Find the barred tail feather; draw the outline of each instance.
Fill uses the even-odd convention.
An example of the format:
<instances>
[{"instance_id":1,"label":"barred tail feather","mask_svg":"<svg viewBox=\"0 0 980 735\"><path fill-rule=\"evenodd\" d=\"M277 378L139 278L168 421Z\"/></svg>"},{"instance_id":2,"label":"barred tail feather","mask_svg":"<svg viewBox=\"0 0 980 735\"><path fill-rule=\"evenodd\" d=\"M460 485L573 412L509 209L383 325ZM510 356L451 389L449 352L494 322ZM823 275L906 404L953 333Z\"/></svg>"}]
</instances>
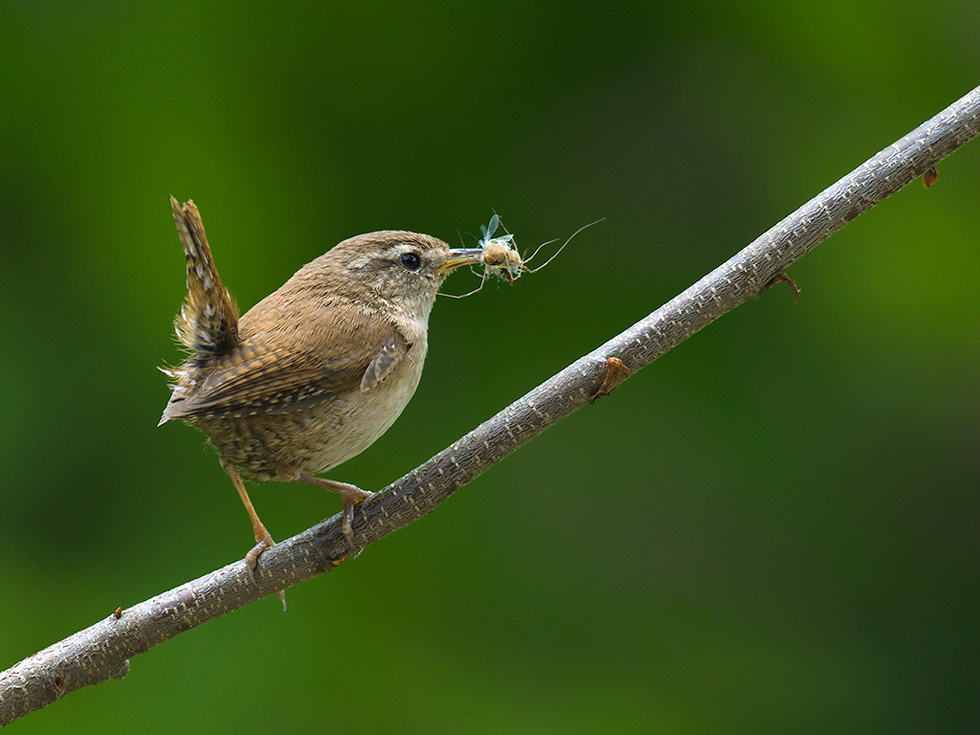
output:
<instances>
[{"instance_id":1,"label":"barred tail feather","mask_svg":"<svg viewBox=\"0 0 980 735\"><path fill-rule=\"evenodd\" d=\"M181 207L175 198L171 197L174 218L185 254L187 279L187 298L175 320L175 325L178 338L192 353L188 363L195 368L205 368L237 344L238 309L217 273L197 207L190 200Z\"/></svg>"}]
</instances>

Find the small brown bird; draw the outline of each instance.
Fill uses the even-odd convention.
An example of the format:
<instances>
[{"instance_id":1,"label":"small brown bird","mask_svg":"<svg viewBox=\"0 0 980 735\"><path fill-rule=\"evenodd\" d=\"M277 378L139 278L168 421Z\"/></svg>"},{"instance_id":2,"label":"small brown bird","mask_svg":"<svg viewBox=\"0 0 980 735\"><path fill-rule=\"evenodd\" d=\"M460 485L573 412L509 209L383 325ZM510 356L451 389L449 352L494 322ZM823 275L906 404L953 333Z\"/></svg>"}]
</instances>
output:
<instances>
[{"instance_id":1,"label":"small brown bird","mask_svg":"<svg viewBox=\"0 0 980 735\"><path fill-rule=\"evenodd\" d=\"M315 477L363 451L390 427L413 395L420 378L427 349L428 318L441 283L456 267L479 263L480 249L450 249L446 243L426 235L400 231L376 232L349 238L300 269L283 286L241 316L217 273L196 205L190 200L182 207L171 197L173 213L186 258L187 299L176 320L177 337L191 353L181 366L163 371L172 379L172 395L160 423L178 418L206 433L238 492L252 522L256 544L245 557L252 571L262 551L275 543L257 515L244 486L243 476L255 482L302 481L340 493L344 504L343 532L354 550L352 523L354 505L372 494L353 485Z\"/></svg>"}]
</instances>

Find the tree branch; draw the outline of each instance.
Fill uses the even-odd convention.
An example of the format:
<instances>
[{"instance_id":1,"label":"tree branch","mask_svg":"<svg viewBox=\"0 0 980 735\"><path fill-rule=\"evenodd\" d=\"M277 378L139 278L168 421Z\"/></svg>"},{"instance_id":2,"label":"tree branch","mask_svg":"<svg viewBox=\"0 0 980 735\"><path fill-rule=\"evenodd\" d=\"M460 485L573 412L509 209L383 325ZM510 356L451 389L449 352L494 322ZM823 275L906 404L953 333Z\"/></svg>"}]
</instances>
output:
<instances>
[{"instance_id":1,"label":"tree branch","mask_svg":"<svg viewBox=\"0 0 980 735\"><path fill-rule=\"evenodd\" d=\"M760 295L779 274L853 219L935 166L939 161L980 133L980 86L877 155L784 219L740 252L653 313L566 368L402 478L358 505L353 527L357 544L364 547L424 516L455 491L561 419L614 388L617 384L739 304ZM124 676L129 668L129 658L198 625L329 570L349 554L338 515L263 552L253 585L241 560L107 618L47 648L0 674L0 727L81 687Z\"/></svg>"}]
</instances>

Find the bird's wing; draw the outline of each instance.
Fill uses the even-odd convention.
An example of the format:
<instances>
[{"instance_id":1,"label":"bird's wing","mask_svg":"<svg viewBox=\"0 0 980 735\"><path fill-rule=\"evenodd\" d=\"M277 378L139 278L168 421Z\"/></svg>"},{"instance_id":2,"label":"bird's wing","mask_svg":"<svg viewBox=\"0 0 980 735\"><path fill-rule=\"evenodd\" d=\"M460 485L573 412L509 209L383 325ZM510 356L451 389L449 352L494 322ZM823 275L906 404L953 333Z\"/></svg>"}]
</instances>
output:
<instances>
[{"instance_id":1,"label":"bird's wing","mask_svg":"<svg viewBox=\"0 0 980 735\"><path fill-rule=\"evenodd\" d=\"M360 384L361 391L368 391L382 383L388 376L394 368L407 354L412 345L405 340L400 333L396 332L385 340L367 367L363 374Z\"/></svg>"},{"instance_id":2,"label":"bird's wing","mask_svg":"<svg viewBox=\"0 0 980 735\"><path fill-rule=\"evenodd\" d=\"M380 384L409 352L411 344L394 326L376 323L357 333L335 330L334 334L321 334L318 343L328 345L324 350L281 345L282 340L264 338L246 339L219 360L212 371L197 390L192 389L185 394L174 394L164 414L164 419L203 417L220 418L224 417L291 413L346 391L370 389Z\"/></svg>"}]
</instances>

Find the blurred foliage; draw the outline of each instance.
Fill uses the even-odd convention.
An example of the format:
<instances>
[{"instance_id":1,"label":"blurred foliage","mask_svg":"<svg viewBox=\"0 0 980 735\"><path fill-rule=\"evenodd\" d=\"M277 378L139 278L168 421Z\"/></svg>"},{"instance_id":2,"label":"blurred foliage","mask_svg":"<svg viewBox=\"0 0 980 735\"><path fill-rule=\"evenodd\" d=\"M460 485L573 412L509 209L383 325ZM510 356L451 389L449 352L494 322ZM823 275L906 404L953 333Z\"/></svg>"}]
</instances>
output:
<instances>
[{"instance_id":1,"label":"blurred foliage","mask_svg":"<svg viewBox=\"0 0 980 735\"><path fill-rule=\"evenodd\" d=\"M980 12L975 2L629 3L30 3L14 0L0 6L0 301L2 321L0 668L109 614L242 556L252 543L245 512L201 436L182 425L155 426L169 393L155 366L179 359L170 326L183 294L183 262L167 196L197 201L223 278L245 309L330 245L359 231L411 228L456 242L497 211L525 249L604 216L539 274L435 307L427 371L414 401L384 438L331 476L375 489L396 478L554 372L660 305L813 195L978 84ZM977 313L980 145L973 143L944 162L932 190L915 183L855 222L792 270L803 297L781 287L742 307L494 468L428 517L327 576L290 590L287 616L273 598L195 630L134 660L130 676L79 692L19 723L20 733L295 732L512 733L973 731L980 670L980 500L980 320ZM274 536L281 539L339 510L339 500L305 485L257 486L251 495ZM447 283L458 294L476 284L464 273Z\"/></svg>"}]
</instances>

